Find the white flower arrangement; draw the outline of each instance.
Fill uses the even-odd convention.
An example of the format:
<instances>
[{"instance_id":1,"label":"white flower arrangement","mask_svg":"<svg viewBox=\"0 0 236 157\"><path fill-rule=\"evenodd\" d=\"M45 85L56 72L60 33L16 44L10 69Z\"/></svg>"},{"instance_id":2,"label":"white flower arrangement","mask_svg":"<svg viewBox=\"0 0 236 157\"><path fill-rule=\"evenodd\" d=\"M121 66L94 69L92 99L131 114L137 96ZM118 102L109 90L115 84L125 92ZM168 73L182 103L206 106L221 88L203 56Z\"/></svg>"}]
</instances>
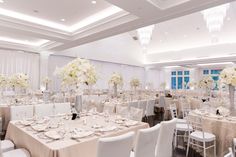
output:
<instances>
[{"instance_id":1,"label":"white flower arrangement","mask_svg":"<svg viewBox=\"0 0 236 157\"><path fill-rule=\"evenodd\" d=\"M48 77L45 77L42 82L44 84L48 84L53 81Z\"/></svg>"},{"instance_id":2,"label":"white flower arrangement","mask_svg":"<svg viewBox=\"0 0 236 157\"><path fill-rule=\"evenodd\" d=\"M62 78L62 85L72 85L77 84L84 83L88 85L95 84L97 80L97 76L96 73L95 68L89 61L85 59L78 58L70 62L59 70L60 69L56 69L56 72L54 72Z\"/></svg>"},{"instance_id":3,"label":"white flower arrangement","mask_svg":"<svg viewBox=\"0 0 236 157\"><path fill-rule=\"evenodd\" d=\"M230 67L223 69L223 70L220 74L220 81L225 84L229 85L236 86L236 67Z\"/></svg>"},{"instance_id":4,"label":"white flower arrangement","mask_svg":"<svg viewBox=\"0 0 236 157\"><path fill-rule=\"evenodd\" d=\"M160 84L160 88L163 90L165 90L166 86L166 82L164 82Z\"/></svg>"},{"instance_id":5,"label":"white flower arrangement","mask_svg":"<svg viewBox=\"0 0 236 157\"><path fill-rule=\"evenodd\" d=\"M133 87L137 87L141 84L140 83L139 79L135 78L133 78L130 82L130 86Z\"/></svg>"},{"instance_id":6,"label":"white flower arrangement","mask_svg":"<svg viewBox=\"0 0 236 157\"><path fill-rule=\"evenodd\" d=\"M27 88L29 85L29 77L25 74L21 73L17 73L10 77L9 81L9 85L13 87L23 88Z\"/></svg>"},{"instance_id":7,"label":"white flower arrangement","mask_svg":"<svg viewBox=\"0 0 236 157\"><path fill-rule=\"evenodd\" d=\"M6 78L4 75L0 75L0 89L2 87L6 87L8 82L7 76Z\"/></svg>"},{"instance_id":8,"label":"white flower arrangement","mask_svg":"<svg viewBox=\"0 0 236 157\"><path fill-rule=\"evenodd\" d=\"M199 88L211 89L213 85L214 80L213 80L211 76L207 76L203 77L203 79L199 81Z\"/></svg>"},{"instance_id":9,"label":"white flower arrangement","mask_svg":"<svg viewBox=\"0 0 236 157\"><path fill-rule=\"evenodd\" d=\"M123 80L122 75L117 73L113 73L109 81L109 84L115 85L119 85L122 86L123 84Z\"/></svg>"}]
</instances>

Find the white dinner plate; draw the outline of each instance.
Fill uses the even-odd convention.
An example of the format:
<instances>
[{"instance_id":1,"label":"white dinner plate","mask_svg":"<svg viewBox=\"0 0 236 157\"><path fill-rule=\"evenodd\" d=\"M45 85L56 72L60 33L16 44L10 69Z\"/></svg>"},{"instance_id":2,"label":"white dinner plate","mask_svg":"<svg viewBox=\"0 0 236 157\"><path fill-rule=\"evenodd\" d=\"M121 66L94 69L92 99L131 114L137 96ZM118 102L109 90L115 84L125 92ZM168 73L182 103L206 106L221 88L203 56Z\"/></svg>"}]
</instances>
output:
<instances>
[{"instance_id":1,"label":"white dinner plate","mask_svg":"<svg viewBox=\"0 0 236 157\"><path fill-rule=\"evenodd\" d=\"M71 136L71 138L73 138L74 139L87 137L92 135L95 133L92 131L82 131L78 132L74 132Z\"/></svg>"},{"instance_id":2,"label":"white dinner plate","mask_svg":"<svg viewBox=\"0 0 236 157\"><path fill-rule=\"evenodd\" d=\"M60 134L56 131L52 130L53 131L49 131L44 133L46 137L50 138L54 140L58 140L62 138Z\"/></svg>"}]
</instances>

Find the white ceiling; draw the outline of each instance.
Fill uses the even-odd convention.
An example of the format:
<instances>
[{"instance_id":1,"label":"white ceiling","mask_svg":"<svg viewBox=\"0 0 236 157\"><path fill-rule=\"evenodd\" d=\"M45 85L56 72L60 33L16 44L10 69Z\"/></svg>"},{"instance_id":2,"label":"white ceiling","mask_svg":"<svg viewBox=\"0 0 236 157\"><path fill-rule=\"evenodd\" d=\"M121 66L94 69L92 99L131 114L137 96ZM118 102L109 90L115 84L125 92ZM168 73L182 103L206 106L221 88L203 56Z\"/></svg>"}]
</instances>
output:
<instances>
[{"instance_id":1,"label":"white ceiling","mask_svg":"<svg viewBox=\"0 0 236 157\"><path fill-rule=\"evenodd\" d=\"M125 33L150 24L157 24L151 43L149 47L146 62L155 62L159 58L157 54L164 56L162 52L168 52L171 50L177 50L200 46L204 44L211 44L211 36L206 29L205 24L200 13L193 13L201 10L224 3L234 1L232 0L167 0L163 1L155 0L97 0L97 4L92 4L90 0L16 0L4 0L4 3L0 3L0 47L17 49L38 52L50 51L60 55L79 56L93 59L128 64L143 65L145 58L138 42L131 39L136 33ZM235 4L230 7L229 14L231 20L225 22L224 31L217 35L219 42L216 44L223 42L235 41L234 37L235 32L233 28L236 25L234 20L236 15ZM65 18L65 22L60 20ZM153 58L149 61L148 58Z\"/></svg>"},{"instance_id":2,"label":"white ceiling","mask_svg":"<svg viewBox=\"0 0 236 157\"><path fill-rule=\"evenodd\" d=\"M203 19L203 15L199 12L188 15L171 20L156 24L151 42L148 48L148 53L158 53L170 51L176 51L185 49L198 47L209 46L214 44L231 43L236 43L236 33L235 29L236 25L236 2L232 2L228 11L221 31L214 33L209 33L209 32L206 26L206 22Z\"/></svg>"},{"instance_id":3,"label":"white ceiling","mask_svg":"<svg viewBox=\"0 0 236 157\"><path fill-rule=\"evenodd\" d=\"M97 4L92 4L90 0L40 0L2 0L5 2L0 4L0 29L6 32L13 32L19 40L22 36L28 36L27 40L31 40L33 38L38 38L38 40L50 40L45 46L34 47L26 45L22 45L25 49L30 50L30 49L40 51L48 50L53 51L59 51L74 47L114 35L126 32L140 27L174 18L213 6L227 2L232 0L193 0L185 1L187 0L175 1L171 0L161 1L158 3L151 3L147 0L97 0ZM16 48L12 42L12 48ZM65 21L60 21L61 19L65 19ZM11 45L11 41L7 44Z\"/></svg>"},{"instance_id":4,"label":"white ceiling","mask_svg":"<svg viewBox=\"0 0 236 157\"><path fill-rule=\"evenodd\" d=\"M103 0L97 0L97 4L91 5L91 1L89 0L46 0L48 1L42 0L6 0L1 4L1 8L17 12L24 14L29 15L42 19L69 26L78 22L84 19L89 16L90 16L111 6L109 3ZM61 21L61 19L65 19L65 22Z\"/></svg>"}]
</instances>

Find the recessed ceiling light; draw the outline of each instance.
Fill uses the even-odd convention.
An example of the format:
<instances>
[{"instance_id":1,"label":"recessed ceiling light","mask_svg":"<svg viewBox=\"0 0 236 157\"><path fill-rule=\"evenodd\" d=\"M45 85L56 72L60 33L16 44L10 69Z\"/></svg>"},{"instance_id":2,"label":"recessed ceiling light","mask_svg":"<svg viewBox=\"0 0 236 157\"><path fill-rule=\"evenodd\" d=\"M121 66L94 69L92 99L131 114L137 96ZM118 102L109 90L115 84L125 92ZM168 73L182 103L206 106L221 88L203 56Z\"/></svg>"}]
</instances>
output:
<instances>
[{"instance_id":1,"label":"recessed ceiling light","mask_svg":"<svg viewBox=\"0 0 236 157\"><path fill-rule=\"evenodd\" d=\"M93 4L96 4L98 2L94 0L90 2Z\"/></svg>"},{"instance_id":2,"label":"recessed ceiling light","mask_svg":"<svg viewBox=\"0 0 236 157\"><path fill-rule=\"evenodd\" d=\"M227 21L230 21L232 19L229 17L228 16Z\"/></svg>"},{"instance_id":3,"label":"recessed ceiling light","mask_svg":"<svg viewBox=\"0 0 236 157\"><path fill-rule=\"evenodd\" d=\"M0 3L4 3L4 0L0 0Z\"/></svg>"},{"instance_id":4,"label":"recessed ceiling light","mask_svg":"<svg viewBox=\"0 0 236 157\"><path fill-rule=\"evenodd\" d=\"M66 19L62 19L60 20L64 22L65 20Z\"/></svg>"},{"instance_id":5,"label":"recessed ceiling light","mask_svg":"<svg viewBox=\"0 0 236 157\"><path fill-rule=\"evenodd\" d=\"M185 34L184 37L185 38L188 36Z\"/></svg>"}]
</instances>

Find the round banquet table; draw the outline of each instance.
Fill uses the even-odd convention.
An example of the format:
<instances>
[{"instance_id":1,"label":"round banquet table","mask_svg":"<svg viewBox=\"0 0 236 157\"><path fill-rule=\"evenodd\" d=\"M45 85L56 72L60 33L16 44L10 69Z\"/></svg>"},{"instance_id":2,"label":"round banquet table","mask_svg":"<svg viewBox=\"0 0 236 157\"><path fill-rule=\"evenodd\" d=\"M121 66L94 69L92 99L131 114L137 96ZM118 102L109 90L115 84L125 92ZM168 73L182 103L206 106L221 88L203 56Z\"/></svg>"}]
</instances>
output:
<instances>
[{"instance_id":1,"label":"round banquet table","mask_svg":"<svg viewBox=\"0 0 236 157\"><path fill-rule=\"evenodd\" d=\"M231 147L232 147L232 141L234 140L232 139L236 137L236 117L231 119L218 116L202 115L198 114L193 111L191 112L190 112L189 116L202 116L203 120L202 121L203 130L207 132L212 133L216 136L216 143L217 157L222 157L226 154L228 153L228 148ZM212 151L209 149L207 156L214 156Z\"/></svg>"}]
</instances>

